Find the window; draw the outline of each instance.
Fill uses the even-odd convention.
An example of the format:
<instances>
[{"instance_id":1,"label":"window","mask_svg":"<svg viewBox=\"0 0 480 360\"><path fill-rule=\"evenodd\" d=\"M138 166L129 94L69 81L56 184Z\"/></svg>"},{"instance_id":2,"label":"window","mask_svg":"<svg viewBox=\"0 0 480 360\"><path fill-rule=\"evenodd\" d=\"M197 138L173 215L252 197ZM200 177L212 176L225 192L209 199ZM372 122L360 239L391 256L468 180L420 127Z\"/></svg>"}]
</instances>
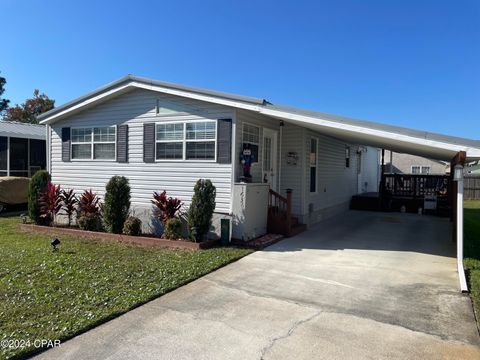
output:
<instances>
[{"instance_id":1,"label":"window","mask_svg":"<svg viewBox=\"0 0 480 360\"><path fill-rule=\"evenodd\" d=\"M411 173L414 174L420 174L421 170L421 168L422 167L418 166L415 165L411 167Z\"/></svg>"},{"instance_id":2,"label":"window","mask_svg":"<svg viewBox=\"0 0 480 360\"><path fill-rule=\"evenodd\" d=\"M311 138L310 141L310 154L309 158L310 170L310 193L313 193L317 192L317 183L316 179L317 165L317 158L318 140L315 138Z\"/></svg>"},{"instance_id":3,"label":"window","mask_svg":"<svg viewBox=\"0 0 480 360\"><path fill-rule=\"evenodd\" d=\"M116 156L116 126L110 127L82 128L72 128L71 131L72 153L72 159L81 159L115 160Z\"/></svg>"},{"instance_id":4,"label":"window","mask_svg":"<svg viewBox=\"0 0 480 360\"><path fill-rule=\"evenodd\" d=\"M256 126L248 124L249 123L244 123L243 125L242 140L243 144L241 149L245 149L247 143L250 149L253 156L253 162L258 162L259 147L260 141L260 128Z\"/></svg>"},{"instance_id":5,"label":"window","mask_svg":"<svg viewBox=\"0 0 480 360\"><path fill-rule=\"evenodd\" d=\"M216 152L216 121L204 121L200 122L172 123L156 124L156 160L215 160Z\"/></svg>"},{"instance_id":6,"label":"window","mask_svg":"<svg viewBox=\"0 0 480 360\"><path fill-rule=\"evenodd\" d=\"M347 146L345 148L345 167L348 168L350 167L350 148L351 147Z\"/></svg>"},{"instance_id":7,"label":"window","mask_svg":"<svg viewBox=\"0 0 480 360\"><path fill-rule=\"evenodd\" d=\"M430 166L426 166L414 165L412 166L411 167L411 173L414 174L424 174L422 175L430 174Z\"/></svg>"}]
</instances>

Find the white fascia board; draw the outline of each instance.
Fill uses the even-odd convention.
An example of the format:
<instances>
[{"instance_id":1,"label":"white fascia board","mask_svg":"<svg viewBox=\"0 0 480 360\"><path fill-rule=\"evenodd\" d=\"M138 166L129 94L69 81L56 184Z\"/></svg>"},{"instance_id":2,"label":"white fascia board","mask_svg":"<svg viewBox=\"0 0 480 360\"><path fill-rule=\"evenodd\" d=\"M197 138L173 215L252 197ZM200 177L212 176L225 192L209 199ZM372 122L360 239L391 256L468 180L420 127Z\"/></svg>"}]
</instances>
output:
<instances>
[{"instance_id":1,"label":"white fascia board","mask_svg":"<svg viewBox=\"0 0 480 360\"><path fill-rule=\"evenodd\" d=\"M455 152L466 151L468 157L473 158L480 157L480 149L473 148L465 146L433 140L414 137L411 136L374 129L348 124L327 120L315 117L315 118L297 114L283 112L276 110L261 108L260 113L262 114L279 118L292 122L307 123L324 127L344 130L348 132L359 133L372 136L388 139L400 141L413 144L441 149L447 149Z\"/></svg>"}]
</instances>

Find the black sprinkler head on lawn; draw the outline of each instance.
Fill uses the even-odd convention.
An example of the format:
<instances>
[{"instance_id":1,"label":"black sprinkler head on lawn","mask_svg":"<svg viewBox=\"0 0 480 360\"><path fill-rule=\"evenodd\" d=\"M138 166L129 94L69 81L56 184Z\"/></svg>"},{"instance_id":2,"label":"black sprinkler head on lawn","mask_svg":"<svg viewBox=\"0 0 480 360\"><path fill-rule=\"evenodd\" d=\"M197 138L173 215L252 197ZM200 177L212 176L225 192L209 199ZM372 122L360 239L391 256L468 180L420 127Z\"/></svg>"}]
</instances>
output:
<instances>
[{"instance_id":1,"label":"black sprinkler head on lawn","mask_svg":"<svg viewBox=\"0 0 480 360\"><path fill-rule=\"evenodd\" d=\"M53 240L52 238L51 245L52 247L52 251L56 251L58 250L57 247L60 243L60 240L58 238L54 238Z\"/></svg>"}]
</instances>

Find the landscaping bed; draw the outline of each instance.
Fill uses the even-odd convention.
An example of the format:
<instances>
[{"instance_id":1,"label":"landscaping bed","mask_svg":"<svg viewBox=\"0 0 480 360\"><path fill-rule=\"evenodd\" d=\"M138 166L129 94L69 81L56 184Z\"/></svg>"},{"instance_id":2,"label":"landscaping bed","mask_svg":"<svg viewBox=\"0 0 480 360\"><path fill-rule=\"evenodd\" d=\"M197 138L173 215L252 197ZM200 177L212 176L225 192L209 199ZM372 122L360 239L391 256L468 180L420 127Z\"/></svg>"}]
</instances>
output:
<instances>
[{"instance_id":1,"label":"landscaping bed","mask_svg":"<svg viewBox=\"0 0 480 360\"><path fill-rule=\"evenodd\" d=\"M63 341L130 310L250 253L252 250L233 248L215 248L197 251L140 246L114 241L103 241L81 238L75 235L62 235L59 251L52 251L50 240L52 236L31 231L34 227L27 227L28 233L19 230L20 217L0 217L0 252L2 257L0 264L0 340L12 340L59 339ZM0 348L0 358L7 358L27 356L38 350L32 346L21 348ZM105 233L98 233L102 237L109 236ZM49 228L55 232L59 228Z\"/></svg>"},{"instance_id":2,"label":"landscaping bed","mask_svg":"<svg viewBox=\"0 0 480 360\"><path fill-rule=\"evenodd\" d=\"M478 325L480 321L480 201L465 201L464 208L464 234L465 238L464 243L464 262L470 293Z\"/></svg>"},{"instance_id":3,"label":"landscaping bed","mask_svg":"<svg viewBox=\"0 0 480 360\"><path fill-rule=\"evenodd\" d=\"M209 240L197 243L187 240L171 240L159 238L151 236L132 236L102 232L89 231L81 230L76 228L58 227L53 227L30 224L18 224L18 228L23 232L40 233L58 237L64 235L68 235L77 238L103 240L111 240L133 244L151 246L156 246L168 248L187 249L193 250L206 249L219 245L220 240Z\"/></svg>"}]
</instances>

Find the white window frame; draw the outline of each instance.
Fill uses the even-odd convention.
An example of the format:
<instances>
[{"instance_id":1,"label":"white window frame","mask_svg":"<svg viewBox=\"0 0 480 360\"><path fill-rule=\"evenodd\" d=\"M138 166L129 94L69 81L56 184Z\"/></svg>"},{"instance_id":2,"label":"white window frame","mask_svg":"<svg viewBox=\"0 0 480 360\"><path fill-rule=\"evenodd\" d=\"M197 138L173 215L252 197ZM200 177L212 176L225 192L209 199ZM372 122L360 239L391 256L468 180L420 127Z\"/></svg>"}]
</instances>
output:
<instances>
[{"instance_id":1,"label":"white window frame","mask_svg":"<svg viewBox=\"0 0 480 360\"><path fill-rule=\"evenodd\" d=\"M94 127L86 126L79 126L70 128L70 160L77 162L93 161L100 162L117 162L117 142L118 126L113 125L111 126L92 126ZM94 159L94 144L112 144L113 142L115 148L114 153L115 155L113 159ZM115 128L115 140L107 142L103 141L95 142L94 139L94 128ZM90 144L91 148L91 155L90 159L77 159L73 158L73 144ZM72 140L72 133L74 129L90 129L91 133L91 142L78 142L74 143Z\"/></svg>"},{"instance_id":2,"label":"white window frame","mask_svg":"<svg viewBox=\"0 0 480 360\"><path fill-rule=\"evenodd\" d=\"M245 122L243 122L242 127L242 144L245 143L246 143L258 146L259 150L260 148L260 143L262 136L261 131L261 127L257 125L251 123ZM249 141L245 141L244 137L245 129L245 125L246 125L257 128L258 130L258 141L257 143ZM260 160L256 158L257 162L260 162Z\"/></svg>"},{"instance_id":3,"label":"white window frame","mask_svg":"<svg viewBox=\"0 0 480 360\"><path fill-rule=\"evenodd\" d=\"M260 145L261 140L262 142L263 136L263 132L262 127L248 122L243 122L242 125L242 140L241 145L243 146L244 142L252 145L256 145L258 148L258 152L257 156L258 158L254 160L251 166L253 167L263 163L263 145ZM245 129L245 125L246 125L257 128L259 133L258 138L258 143L253 142L249 141L245 141L244 136ZM262 151L262 159L260 159L260 154ZM263 169L263 164L262 167Z\"/></svg>"},{"instance_id":4,"label":"white window frame","mask_svg":"<svg viewBox=\"0 0 480 360\"><path fill-rule=\"evenodd\" d=\"M420 174L425 175L429 175L431 170L431 167L429 166L422 166L421 165ZM428 168L428 172L425 173L422 171L426 168Z\"/></svg>"},{"instance_id":5,"label":"white window frame","mask_svg":"<svg viewBox=\"0 0 480 360\"><path fill-rule=\"evenodd\" d=\"M309 139L309 149L308 153L309 157L308 166L309 171L308 175L308 182L309 194L312 195L318 194L318 166L319 146L319 138L311 136ZM315 186L315 190L314 192L310 191L310 172L312 167L313 167L310 162L311 146L311 142L313 139L316 143L315 156Z\"/></svg>"},{"instance_id":6,"label":"white window frame","mask_svg":"<svg viewBox=\"0 0 480 360\"><path fill-rule=\"evenodd\" d=\"M178 120L155 122L155 162L194 162L213 163L217 163L217 150L218 142L217 144L218 134L218 120L202 119L196 120ZM186 147L188 142L214 142L214 159L186 159ZM186 139L187 125L189 123L203 123L206 122L215 123L215 135L214 139ZM183 139L179 140L157 140L157 125L177 124L182 122L183 126ZM177 142L182 143L182 159L157 159L157 143L175 143Z\"/></svg>"},{"instance_id":7,"label":"white window frame","mask_svg":"<svg viewBox=\"0 0 480 360\"><path fill-rule=\"evenodd\" d=\"M345 145L345 156L344 165L346 169L350 169L352 164L351 163L352 158L351 157L351 146L349 145ZM348 167L347 164L347 159L348 161Z\"/></svg>"},{"instance_id":8,"label":"white window frame","mask_svg":"<svg viewBox=\"0 0 480 360\"><path fill-rule=\"evenodd\" d=\"M420 175L422 174L421 170L422 172L422 166L420 165L411 165L411 174L414 175ZM418 168L419 172L418 173L414 173L413 168Z\"/></svg>"}]
</instances>

